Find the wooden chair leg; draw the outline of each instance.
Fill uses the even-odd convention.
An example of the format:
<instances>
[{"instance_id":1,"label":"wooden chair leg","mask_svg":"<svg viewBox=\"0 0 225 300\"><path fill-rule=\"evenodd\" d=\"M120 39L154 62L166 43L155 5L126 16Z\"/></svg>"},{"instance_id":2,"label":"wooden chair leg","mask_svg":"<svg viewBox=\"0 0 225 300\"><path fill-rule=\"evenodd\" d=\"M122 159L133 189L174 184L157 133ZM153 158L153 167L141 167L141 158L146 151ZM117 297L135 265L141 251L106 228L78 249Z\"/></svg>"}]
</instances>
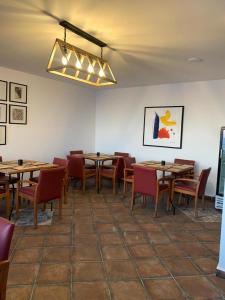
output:
<instances>
[{"instance_id":1,"label":"wooden chair leg","mask_svg":"<svg viewBox=\"0 0 225 300\"><path fill-rule=\"evenodd\" d=\"M203 194L202 199L202 208L205 209L205 196Z\"/></svg>"},{"instance_id":2,"label":"wooden chair leg","mask_svg":"<svg viewBox=\"0 0 225 300\"><path fill-rule=\"evenodd\" d=\"M198 216L198 206L197 208L198 201L198 197L196 194L195 199L195 203L194 212L196 219Z\"/></svg>"},{"instance_id":3,"label":"wooden chair leg","mask_svg":"<svg viewBox=\"0 0 225 300\"><path fill-rule=\"evenodd\" d=\"M112 181L113 183L113 193L115 196L116 192L116 183L115 176Z\"/></svg>"},{"instance_id":4,"label":"wooden chair leg","mask_svg":"<svg viewBox=\"0 0 225 300\"><path fill-rule=\"evenodd\" d=\"M65 183L64 188L64 192L63 190L64 194L64 204L67 204L67 188Z\"/></svg>"},{"instance_id":5,"label":"wooden chair leg","mask_svg":"<svg viewBox=\"0 0 225 300\"><path fill-rule=\"evenodd\" d=\"M181 205L182 197L182 193L179 194L178 204Z\"/></svg>"},{"instance_id":6,"label":"wooden chair leg","mask_svg":"<svg viewBox=\"0 0 225 300\"><path fill-rule=\"evenodd\" d=\"M9 190L6 194L6 215L8 219L10 216L10 206L11 208L10 201L10 195Z\"/></svg>"},{"instance_id":7,"label":"wooden chair leg","mask_svg":"<svg viewBox=\"0 0 225 300\"><path fill-rule=\"evenodd\" d=\"M86 178L84 178L82 182L83 192L85 192L86 184Z\"/></svg>"},{"instance_id":8,"label":"wooden chair leg","mask_svg":"<svg viewBox=\"0 0 225 300\"><path fill-rule=\"evenodd\" d=\"M125 178L124 181L123 191L124 197L126 194L126 189L127 191L126 183L127 185Z\"/></svg>"},{"instance_id":9,"label":"wooden chair leg","mask_svg":"<svg viewBox=\"0 0 225 300\"><path fill-rule=\"evenodd\" d=\"M37 228L38 218L38 206L35 198L33 203L34 205L34 227Z\"/></svg>"},{"instance_id":10,"label":"wooden chair leg","mask_svg":"<svg viewBox=\"0 0 225 300\"><path fill-rule=\"evenodd\" d=\"M102 182L102 178L99 172L98 183L98 189L100 192L101 188L101 182L102 184L101 180Z\"/></svg>"},{"instance_id":11,"label":"wooden chair leg","mask_svg":"<svg viewBox=\"0 0 225 300\"><path fill-rule=\"evenodd\" d=\"M7 281L8 277L9 265L9 261L7 260L5 260L0 262L0 299L5 300L6 298Z\"/></svg>"},{"instance_id":12,"label":"wooden chair leg","mask_svg":"<svg viewBox=\"0 0 225 300\"><path fill-rule=\"evenodd\" d=\"M130 206L132 212L133 209L134 202L135 198L135 195L133 185L132 187L132 191L131 204L131 208Z\"/></svg>"},{"instance_id":13,"label":"wooden chair leg","mask_svg":"<svg viewBox=\"0 0 225 300\"><path fill-rule=\"evenodd\" d=\"M17 188L16 195L16 200L15 198L16 202L15 200L16 208L16 218L20 217L19 216L19 201L20 203L19 199L19 195L18 190Z\"/></svg>"}]
</instances>

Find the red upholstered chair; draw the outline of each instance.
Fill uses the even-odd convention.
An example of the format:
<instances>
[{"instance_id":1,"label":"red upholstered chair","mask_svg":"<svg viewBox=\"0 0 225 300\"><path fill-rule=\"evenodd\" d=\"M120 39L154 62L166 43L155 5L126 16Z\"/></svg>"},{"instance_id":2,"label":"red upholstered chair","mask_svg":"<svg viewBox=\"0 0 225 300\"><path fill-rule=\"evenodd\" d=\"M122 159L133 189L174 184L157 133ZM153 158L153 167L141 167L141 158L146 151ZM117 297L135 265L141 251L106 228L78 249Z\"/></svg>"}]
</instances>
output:
<instances>
[{"instance_id":1,"label":"red upholstered chair","mask_svg":"<svg viewBox=\"0 0 225 300\"><path fill-rule=\"evenodd\" d=\"M8 258L9 256L9 251L15 225L11 223L7 220L2 218L0 218L0 300L5 300L6 298L6 291L8 274L9 266L9 262Z\"/></svg>"},{"instance_id":2,"label":"red upholstered chair","mask_svg":"<svg viewBox=\"0 0 225 300\"><path fill-rule=\"evenodd\" d=\"M65 167L55 167L57 168L42 169L40 172L38 183L28 180L19 181L18 183L16 201L16 209L17 217L19 216L20 198L28 200L32 202L34 207L34 224L37 228L37 224L38 204L45 204L50 201L58 199L59 203L59 215L61 218L62 212L62 199L63 189L65 174ZM28 184L31 186L23 186L23 184Z\"/></svg>"},{"instance_id":3,"label":"red upholstered chair","mask_svg":"<svg viewBox=\"0 0 225 300\"><path fill-rule=\"evenodd\" d=\"M10 176L12 175L7 176L3 173L0 173L0 182L6 182L10 185L12 185L13 199L15 198L15 185L18 181L19 179L18 177ZM3 160L2 159L2 156L0 156L0 164Z\"/></svg>"},{"instance_id":4,"label":"red upholstered chair","mask_svg":"<svg viewBox=\"0 0 225 300\"><path fill-rule=\"evenodd\" d=\"M198 209L197 211L198 205L198 199L201 198L203 207L204 207L204 199L207 182L211 169L212 168L207 168L209 169L203 169L198 179L182 178L175 179L173 182L172 189L172 199L174 199L174 193L176 192L181 194L182 195L188 195L194 197L195 202L194 206L194 210L195 216L196 218L198 215Z\"/></svg>"},{"instance_id":5,"label":"red upholstered chair","mask_svg":"<svg viewBox=\"0 0 225 300\"><path fill-rule=\"evenodd\" d=\"M5 219L0 217L0 261L8 260L10 246L12 238L15 225Z\"/></svg>"},{"instance_id":6,"label":"red upholstered chair","mask_svg":"<svg viewBox=\"0 0 225 300\"><path fill-rule=\"evenodd\" d=\"M114 152L115 157L116 156L129 157L130 154L129 153L119 152Z\"/></svg>"},{"instance_id":7,"label":"red upholstered chair","mask_svg":"<svg viewBox=\"0 0 225 300\"><path fill-rule=\"evenodd\" d=\"M126 195L127 189L127 184L129 183L133 183L133 166L132 164L136 163L136 161L135 157L131 157L127 156L129 157L125 157L123 158L124 164L124 179L123 177L124 183L124 195Z\"/></svg>"},{"instance_id":8,"label":"red upholstered chair","mask_svg":"<svg viewBox=\"0 0 225 300\"><path fill-rule=\"evenodd\" d=\"M67 203L67 199L68 185L68 160L66 159L55 157L54 156L53 163L53 164L57 165L61 167L64 167L65 169L64 188L64 203ZM31 172L31 174L30 181L37 182L38 182L39 178L40 177L33 177Z\"/></svg>"},{"instance_id":9,"label":"red upholstered chair","mask_svg":"<svg viewBox=\"0 0 225 300\"><path fill-rule=\"evenodd\" d=\"M113 190L113 194L117 193L116 192L116 181L119 177L118 169L119 163L120 162L119 158L114 158L110 159L105 159L99 169L99 189L101 188L102 178L107 178L112 180ZM109 162L111 162L111 164L106 164Z\"/></svg>"},{"instance_id":10,"label":"red upholstered chair","mask_svg":"<svg viewBox=\"0 0 225 300\"><path fill-rule=\"evenodd\" d=\"M123 158L125 157L129 157L129 153L119 152L114 152L115 157L116 156L119 156L119 160L117 168L117 178L119 182L123 177L124 175L124 162ZM115 159L113 162L113 165L117 164L116 163Z\"/></svg>"},{"instance_id":11,"label":"red upholstered chair","mask_svg":"<svg viewBox=\"0 0 225 300\"><path fill-rule=\"evenodd\" d=\"M167 207L168 209L169 195L169 185L162 182L166 180L162 178L158 179L157 178L157 171L148 167L134 166L134 181L132 190L131 211L133 208L136 193L141 193L143 197L144 201L146 196L151 196L154 198L155 202L155 211L154 215L156 218L157 214L157 213L159 198L160 197L162 193L168 192L167 201Z\"/></svg>"},{"instance_id":12,"label":"red upholstered chair","mask_svg":"<svg viewBox=\"0 0 225 300\"><path fill-rule=\"evenodd\" d=\"M96 168L86 168L85 165L85 161L83 157L79 155L69 155L71 156L67 156L68 162L68 176L69 180L72 179L77 179L81 181L81 186L82 184L83 191L85 191L86 181L87 179L92 177L96 178L97 173L96 172ZM96 181L96 189L97 187L97 179Z\"/></svg>"},{"instance_id":13,"label":"red upholstered chair","mask_svg":"<svg viewBox=\"0 0 225 300\"><path fill-rule=\"evenodd\" d=\"M195 162L194 160L190 160L184 159L175 158L174 161L174 163L179 164L181 164L193 166L193 169L190 171L180 174L179 177L186 177L193 178L194 176L194 172Z\"/></svg>"},{"instance_id":14,"label":"red upholstered chair","mask_svg":"<svg viewBox=\"0 0 225 300\"><path fill-rule=\"evenodd\" d=\"M70 150L70 155L79 154L83 154L83 150L72 150L71 152Z\"/></svg>"},{"instance_id":15,"label":"red upholstered chair","mask_svg":"<svg viewBox=\"0 0 225 300\"><path fill-rule=\"evenodd\" d=\"M4 180L2 182L0 179L0 200L3 199L5 199L6 203L6 217L9 218L10 216L10 195L9 186L8 182Z\"/></svg>"}]
</instances>

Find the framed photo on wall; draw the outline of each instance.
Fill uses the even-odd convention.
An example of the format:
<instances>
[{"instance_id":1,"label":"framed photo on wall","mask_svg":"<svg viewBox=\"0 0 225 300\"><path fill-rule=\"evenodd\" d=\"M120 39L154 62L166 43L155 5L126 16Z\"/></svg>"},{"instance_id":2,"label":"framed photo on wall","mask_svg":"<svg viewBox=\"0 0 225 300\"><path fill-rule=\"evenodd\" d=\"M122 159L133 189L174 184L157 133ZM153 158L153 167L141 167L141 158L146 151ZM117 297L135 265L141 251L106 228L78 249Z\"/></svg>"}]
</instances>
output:
<instances>
[{"instance_id":1,"label":"framed photo on wall","mask_svg":"<svg viewBox=\"0 0 225 300\"><path fill-rule=\"evenodd\" d=\"M0 101L7 101L7 88L8 84L7 86L7 81L0 80Z\"/></svg>"},{"instance_id":2,"label":"framed photo on wall","mask_svg":"<svg viewBox=\"0 0 225 300\"><path fill-rule=\"evenodd\" d=\"M12 82L10 82L9 85L9 101L11 102L15 102L20 103L27 104L27 85L20 84Z\"/></svg>"},{"instance_id":3,"label":"framed photo on wall","mask_svg":"<svg viewBox=\"0 0 225 300\"><path fill-rule=\"evenodd\" d=\"M27 124L27 108L26 106L14 105L9 105L9 123L12 124Z\"/></svg>"},{"instance_id":4,"label":"framed photo on wall","mask_svg":"<svg viewBox=\"0 0 225 300\"><path fill-rule=\"evenodd\" d=\"M0 123L6 123L7 121L7 104L0 103Z\"/></svg>"},{"instance_id":5,"label":"framed photo on wall","mask_svg":"<svg viewBox=\"0 0 225 300\"><path fill-rule=\"evenodd\" d=\"M6 145L6 126L4 125L0 125L0 145Z\"/></svg>"},{"instance_id":6,"label":"framed photo on wall","mask_svg":"<svg viewBox=\"0 0 225 300\"><path fill-rule=\"evenodd\" d=\"M155 107L145 107L144 112L144 118L143 141L143 145L146 146L164 147L181 149L182 147L183 124L184 106L159 106Z\"/></svg>"}]
</instances>

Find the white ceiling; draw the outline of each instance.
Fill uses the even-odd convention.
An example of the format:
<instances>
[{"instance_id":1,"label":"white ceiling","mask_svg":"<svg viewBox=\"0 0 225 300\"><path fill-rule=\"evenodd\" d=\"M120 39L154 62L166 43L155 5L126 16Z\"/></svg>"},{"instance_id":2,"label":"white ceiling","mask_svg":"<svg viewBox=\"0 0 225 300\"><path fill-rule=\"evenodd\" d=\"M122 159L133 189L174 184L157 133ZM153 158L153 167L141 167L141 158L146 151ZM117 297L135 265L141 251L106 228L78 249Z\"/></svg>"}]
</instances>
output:
<instances>
[{"instance_id":1,"label":"white ceiling","mask_svg":"<svg viewBox=\"0 0 225 300\"><path fill-rule=\"evenodd\" d=\"M46 68L48 60L55 38L63 38L63 28L58 25L58 21L64 19L86 31L109 44L114 50L104 49L104 58L109 61L118 83L117 87L121 87L170 83L189 81L210 80L225 78L225 0L119 0L25 0L21 1L15 0L0 0L0 65L43 76L56 77L47 73ZM100 49L94 45L72 33L68 33L68 42L95 54L100 55ZM204 61L191 63L186 60L191 57L200 57ZM70 82L77 84L74 80ZM61 80L70 80L57 78Z\"/></svg>"}]
</instances>

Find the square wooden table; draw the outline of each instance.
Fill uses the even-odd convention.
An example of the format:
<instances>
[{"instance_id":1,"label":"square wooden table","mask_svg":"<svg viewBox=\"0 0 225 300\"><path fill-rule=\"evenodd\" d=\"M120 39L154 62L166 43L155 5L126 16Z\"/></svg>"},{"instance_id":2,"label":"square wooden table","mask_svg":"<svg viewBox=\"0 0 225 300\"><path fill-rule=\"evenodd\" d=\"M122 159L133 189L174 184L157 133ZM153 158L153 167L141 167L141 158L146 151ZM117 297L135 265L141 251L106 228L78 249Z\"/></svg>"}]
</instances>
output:
<instances>
[{"instance_id":1,"label":"square wooden table","mask_svg":"<svg viewBox=\"0 0 225 300\"><path fill-rule=\"evenodd\" d=\"M165 165L162 165L161 161L156 161L153 160L149 161L145 161L138 163L133 164L133 166L140 166L154 169L158 171L162 171L164 178L166 171L175 175L175 177L191 171L194 169L194 166L190 165L180 164L175 163L165 162ZM175 206L173 202L172 195L172 180L170 180L169 183L170 185L169 200L173 208L173 214L175 214Z\"/></svg>"}]
</instances>

